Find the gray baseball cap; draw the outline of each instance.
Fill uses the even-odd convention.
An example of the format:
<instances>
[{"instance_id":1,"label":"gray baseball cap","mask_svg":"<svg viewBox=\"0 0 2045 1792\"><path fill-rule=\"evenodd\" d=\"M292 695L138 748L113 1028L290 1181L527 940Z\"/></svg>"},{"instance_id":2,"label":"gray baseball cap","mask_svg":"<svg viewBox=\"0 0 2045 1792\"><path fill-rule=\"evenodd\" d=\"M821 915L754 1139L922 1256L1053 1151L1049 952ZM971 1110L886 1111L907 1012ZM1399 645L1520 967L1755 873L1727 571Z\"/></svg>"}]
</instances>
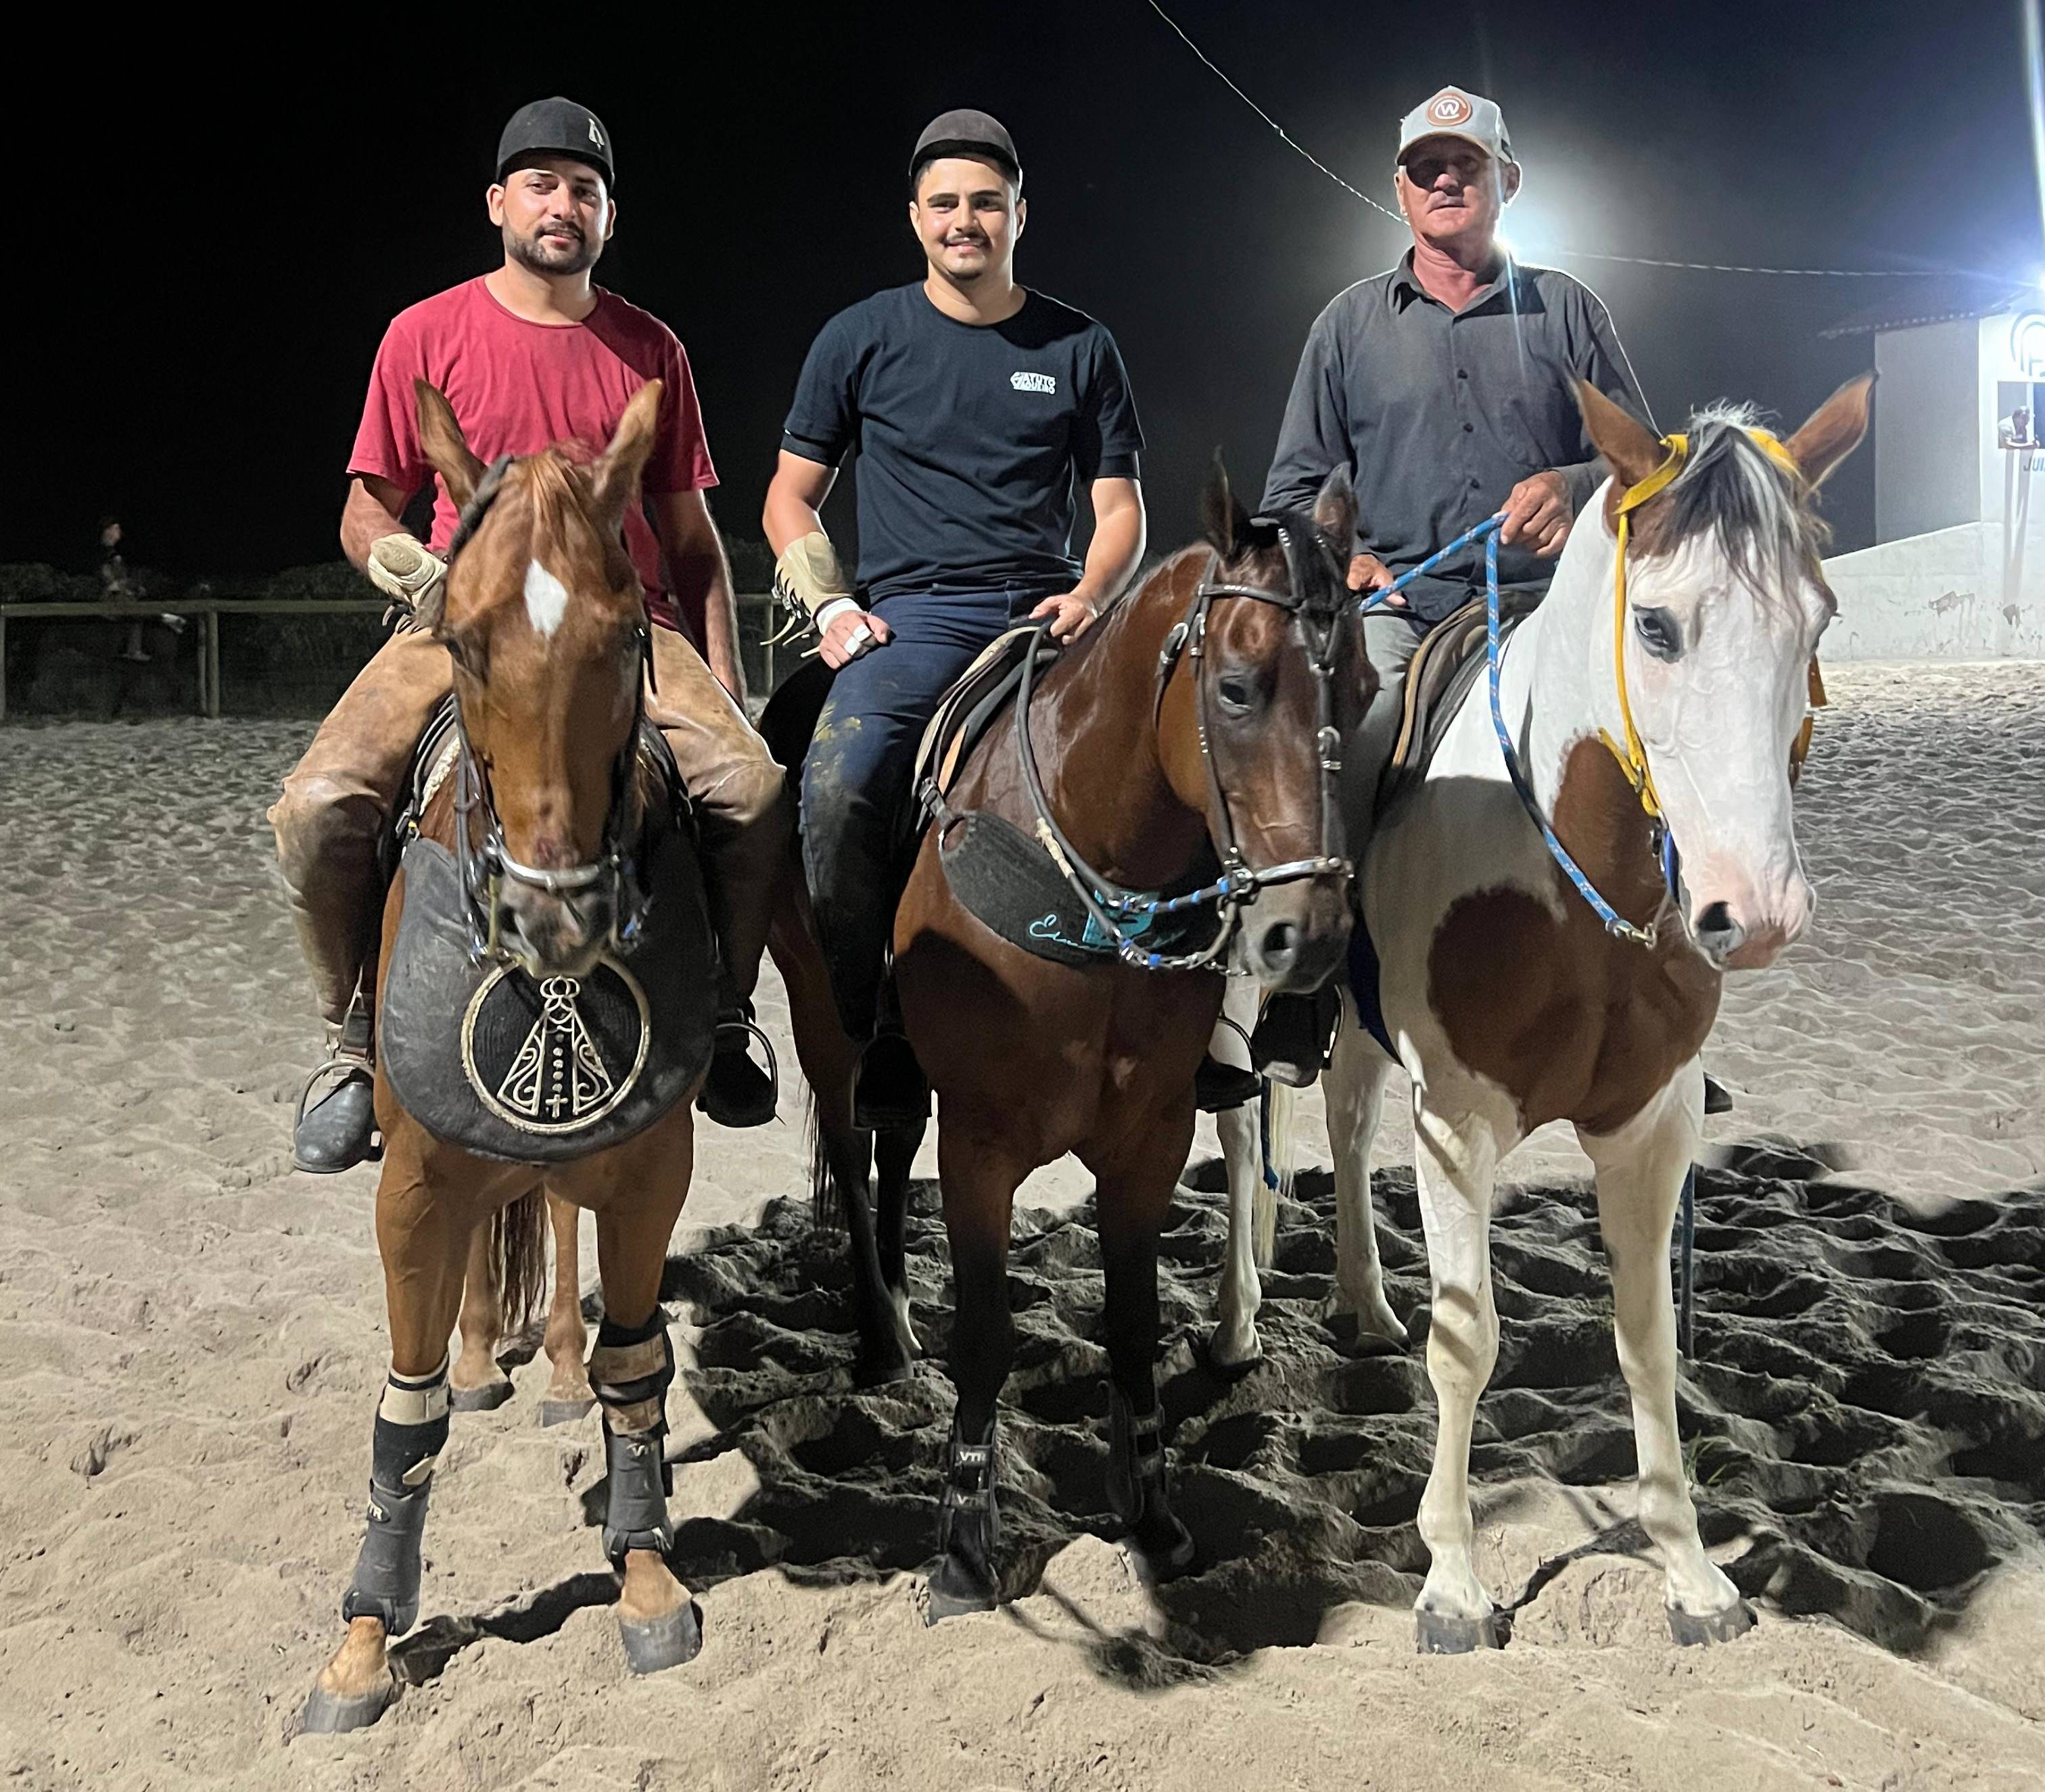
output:
<instances>
[{"instance_id":1,"label":"gray baseball cap","mask_svg":"<svg viewBox=\"0 0 2045 1792\"><path fill-rule=\"evenodd\" d=\"M503 128L497 152L497 175L500 183L515 160L531 154L554 154L583 163L597 169L608 187L615 187L610 136L597 117L586 107L564 98L557 96L530 102L519 109Z\"/></svg>"},{"instance_id":2,"label":"gray baseball cap","mask_svg":"<svg viewBox=\"0 0 2045 1792\"><path fill-rule=\"evenodd\" d=\"M988 159L1007 173L1019 190L1022 177L1019 156L1008 130L989 114L975 109L955 109L940 114L926 126L917 141L909 172L913 181L927 163L948 156L965 155Z\"/></svg>"},{"instance_id":3,"label":"gray baseball cap","mask_svg":"<svg viewBox=\"0 0 2045 1792\"><path fill-rule=\"evenodd\" d=\"M1415 143L1433 137L1449 137L1469 142L1501 163L1513 160L1510 140L1500 107L1491 99L1455 87L1446 87L1406 114L1401 122L1398 159L1402 164Z\"/></svg>"}]
</instances>

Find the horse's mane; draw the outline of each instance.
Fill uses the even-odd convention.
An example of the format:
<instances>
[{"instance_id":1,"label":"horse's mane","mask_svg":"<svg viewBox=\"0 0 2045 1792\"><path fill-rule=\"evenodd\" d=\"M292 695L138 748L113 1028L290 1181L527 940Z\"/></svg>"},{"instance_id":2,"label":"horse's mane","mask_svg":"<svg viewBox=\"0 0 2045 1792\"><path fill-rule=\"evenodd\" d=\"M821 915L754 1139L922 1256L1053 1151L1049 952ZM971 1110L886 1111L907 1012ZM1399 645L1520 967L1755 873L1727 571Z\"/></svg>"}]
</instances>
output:
<instances>
[{"instance_id":1,"label":"horse's mane","mask_svg":"<svg viewBox=\"0 0 2045 1792\"><path fill-rule=\"evenodd\" d=\"M1819 561L1829 531L1810 503L1810 488L1776 464L1748 433L1758 426L1758 412L1751 405L1719 403L1693 413L1688 426L1689 451L1683 469L1660 497L1643 507L1636 520L1635 541L1642 553L1657 557L1673 554L1689 541L1713 536L1742 580L1758 591L1787 590L1804 579L1822 579Z\"/></svg>"}]
</instances>

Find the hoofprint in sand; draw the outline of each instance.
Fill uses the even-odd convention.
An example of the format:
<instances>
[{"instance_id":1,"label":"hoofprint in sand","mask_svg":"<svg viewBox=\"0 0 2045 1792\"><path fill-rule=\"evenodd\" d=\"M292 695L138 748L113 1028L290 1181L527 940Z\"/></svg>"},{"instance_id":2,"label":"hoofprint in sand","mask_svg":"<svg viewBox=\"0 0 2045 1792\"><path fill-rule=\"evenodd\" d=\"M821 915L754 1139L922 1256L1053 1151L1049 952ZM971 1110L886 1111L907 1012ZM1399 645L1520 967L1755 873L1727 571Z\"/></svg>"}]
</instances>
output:
<instances>
[{"instance_id":1,"label":"hoofprint in sand","mask_svg":"<svg viewBox=\"0 0 2045 1792\"><path fill-rule=\"evenodd\" d=\"M179 722L7 731L0 746L0 1764L20 1786L1038 1786L1605 1785L2045 1787L2045 695L2024 666L1843 669L1800 798L1800 833L1822 904L1811 935L1777 969L1732 984L1707 1061L1741 1093L1724 1143L1774 1133L1847 1168L1736 1153L1704 1183L1700 1351L1683 1399L1708 1541L1764 1612L1761 1630L1727 1648L1673 1650L1627 1515L1630 1454L1596 1239L1573 1152L1539 1139L1514 1158L1496 1244L1505 1345L1475 1452L1485 1578L1516 1606L1510 1646L1475 1660L1409 1653L1428 1397L1418 1356L1374 1354L1316 1316L1331 1262L1325 1180L1309 1175L1283 1213L1261 1367L1230 1385L1199 1366L1221 1229L1217 1197L1188 1189L1167 1235L1165 1386L1182 1505L1204 1550L1200 1573L1154 1597L1134 1582L1103 1531L1097 1274L1070 1166L1026 1186L1012 1275L1022 1345L1010 1397L1015 1605L926 1631L911 1569L927 1553L948 1390L936 1376L854 1397L842 1266L791 1207L807 1172L797 1100L775 1128L703 1139L668 1289L690 1366L672 1395L680 1557L706 1613L706 1649L687 1669L630 1682L583 1533L602 1459L595 1424L544 1432L533 1422L545 1362L514 1364L520 1399L461 1422L439 1473L412 1687L373 1732L292 1740L302 1691L329 1648L360 1523L365 1424L387 1362L368 1170L318 1181L287 1170L288 1107L315 1036L260 814L306 726ZM1379 1200L1394 1305L1421 1335L1426 1297L1404 1139L1388 1127ZM927 1210L917 1220L918 1324L940 1359L947 1320L941 1235Z\"/></svg>"}]
</instances>

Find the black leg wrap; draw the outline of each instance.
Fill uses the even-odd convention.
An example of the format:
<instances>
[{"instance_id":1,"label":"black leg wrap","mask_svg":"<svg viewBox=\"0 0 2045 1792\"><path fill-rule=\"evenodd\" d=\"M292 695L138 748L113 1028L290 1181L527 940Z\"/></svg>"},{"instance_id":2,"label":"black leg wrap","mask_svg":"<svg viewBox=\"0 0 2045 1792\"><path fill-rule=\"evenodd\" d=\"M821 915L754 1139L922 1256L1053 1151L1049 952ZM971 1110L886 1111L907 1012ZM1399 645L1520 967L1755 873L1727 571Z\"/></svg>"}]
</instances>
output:
<instances>
[{"instance_id":1,"label":"black leg wrap","mask_svg":"<svg viewBox=\"0 0 2045 1792\"><path fill-rule=\"evenodd\" d=\"M1111 1444L1107 1485L1111 1507L1129 1528L1128 1542L1149 1578L1157 1580L1173 1578L1192 1566L1196 1548L1191 1535L1170 1508L1161 1408L1138 1417L1119 1389L1110 1386Z\"/></svg>"},{"instance_id":2,"label":"black leg wrap","mask_svg":"<svg viewBox=\"0 0 2045 1792\"><path fill-rule=\"evenodd\" d=\"M940 1559L929 1581L930 1623L968 1612L992 1609L999 1601L999 1574L996 1559L1000 1531L998 1499L997 1420L991 1420L983 1440L969 1443L962 1437L955 1419L948 1447L945 1485L941 1503L939 1533Z\"/></svg>"},{"instance_id":3,"label":"black leg wrap","mask_svg":"<svg viewBox=\"0 0 2045 1792\"><path fill-rule=\"evenodd\" d=\"M414 1380L392 1376L375 1424L372 1479L365 1535L342 1611L345 1621L374 1616L392 1636L409 1630L417 1618L422 1570L421 1551L432 1473L449 1435L445 1369L437 1376ZM407 1414L431 1414L413 1424L388 1416L393 1409Z\"/></svg>"},{"instance_id":4,"label":"black leg wrap","mask_svg":"<svg viewBox=\"0 0 2045 1792\"><path fill-rule=\"evenodd\" d=\"M608 1501L603 1544L607 1558L618 1567L632 1549L668 1552L674 1540L665 1500L672 1488L672 1470L664 1459L664 1396L674 1374L672 1347L658 1311L642 1327L625 1328L605 1320L590 1360L591 1383L604 1411Z\"/></svg>"}]
</instances>

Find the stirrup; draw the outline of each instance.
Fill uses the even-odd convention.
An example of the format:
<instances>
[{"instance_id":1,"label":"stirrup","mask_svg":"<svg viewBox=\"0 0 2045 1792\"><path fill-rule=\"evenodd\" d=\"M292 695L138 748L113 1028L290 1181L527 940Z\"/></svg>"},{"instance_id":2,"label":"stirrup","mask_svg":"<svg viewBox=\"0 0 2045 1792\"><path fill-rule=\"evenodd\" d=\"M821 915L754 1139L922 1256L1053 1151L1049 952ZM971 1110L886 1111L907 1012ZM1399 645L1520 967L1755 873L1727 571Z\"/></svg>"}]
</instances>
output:
<instances>
[{"instance_id":1,"label":"stirrup","mask_svg":"<svg viewBox=\"0 0 2045 1792\"><path fill-rule=\"evenodd\" d=\"M323 1173L325 1166L310 1166L298 1158L297 1139L309 1113L358 1077L374 1086L374 1066L367 1054L338 1042L304 1081L295 1108L293 1124L293 1167L312 1173ZM355 1163L381 1162L385 1143L372 1119L371 1133ZM314 1100L314 1092L325 1087L318 1102ZM333 1166L337 1169L353 1167L353 1164Z\"/></svg>"},{"instance_id":2,"label":"stirrup","mask_svg":"<svg viewBox=\"0 0 2045 1792\"><path fill-rule=\"evenodd\" d=\"M779 1087L778 1058L772 1042L754 1019L749 1004L722 1015L714 1025L711 1061L695 1105L717 1124L732 1128L743 1128L767 1124L777 1116ZM741 1059L747 1070L764 1079L764 1101L759 1105L741 1109L727 1107L711 1093L718 1059L724 1054L721 1048L734 1034L746 1042ZM751 1042L757 1041L767 1061L764 1071L752 1058Z\"/></svg>"}]
</instances>

